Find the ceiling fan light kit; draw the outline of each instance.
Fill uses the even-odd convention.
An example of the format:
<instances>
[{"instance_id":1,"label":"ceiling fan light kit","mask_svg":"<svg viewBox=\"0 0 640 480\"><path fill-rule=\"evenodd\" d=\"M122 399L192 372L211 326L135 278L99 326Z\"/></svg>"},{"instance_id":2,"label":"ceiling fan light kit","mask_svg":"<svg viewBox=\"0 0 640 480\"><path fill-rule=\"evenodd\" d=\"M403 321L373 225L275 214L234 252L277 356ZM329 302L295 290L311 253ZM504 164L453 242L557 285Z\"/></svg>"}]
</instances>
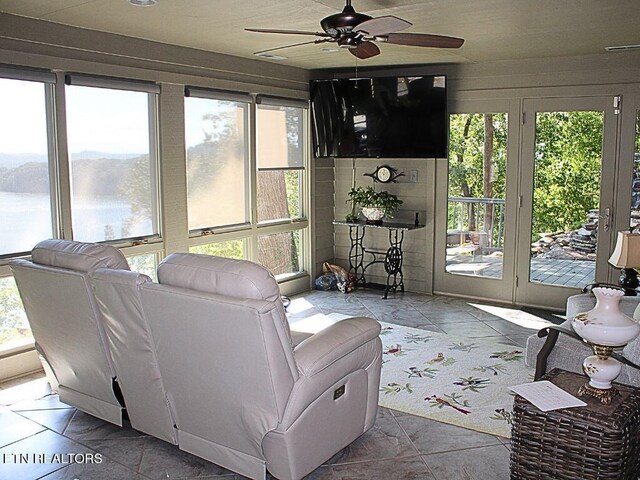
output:
<instances>
[{"instance_id":1,"label":"ceiling fan light kit","mask_svg":"<svg viewBox=\"0 0 640 480\"><path fill-rule=\"evenodd\" d=\"M374 42L380 42L398 45L441 48L460 48L465 41L460 38L431 34L409 33L396 33L412 26L410 22L395 16L384 16L375 18L368 15L356 12L351 4L351 0L347 0L343 11L321 19L320 24L324 32L314 32L295 30L245 28L244 30L259 33L283 34L292 35L308 35L320 37L320 39L277 47L255 52L256 54L298 46L318 43L335 42L339 47L348 49L350 53L360 59L367 59L381 54L379 47Z\"/></svg>"}]
</instances>

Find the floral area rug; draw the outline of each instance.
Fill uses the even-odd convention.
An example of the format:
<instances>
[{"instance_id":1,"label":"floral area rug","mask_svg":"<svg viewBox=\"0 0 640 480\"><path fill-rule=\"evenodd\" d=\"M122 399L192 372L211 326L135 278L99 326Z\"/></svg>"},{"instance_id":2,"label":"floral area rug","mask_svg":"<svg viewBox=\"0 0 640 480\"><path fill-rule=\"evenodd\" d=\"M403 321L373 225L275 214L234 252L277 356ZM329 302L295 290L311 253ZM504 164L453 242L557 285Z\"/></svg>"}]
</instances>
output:
<instances>
[{"instance_id":1,"label":"floral area rug","mask_svg":"<svg viewBox=\"0 0 640 480\"><path fill-rule=\"evenodd\" d=\"M524 349L477 339L466 339L382 322L383 359L379 405L385 407L482 432L509 438L511 434L511 424L513 396L508 387L533 381L533 370L524 365Z\"/></svg>"}]
</instances>

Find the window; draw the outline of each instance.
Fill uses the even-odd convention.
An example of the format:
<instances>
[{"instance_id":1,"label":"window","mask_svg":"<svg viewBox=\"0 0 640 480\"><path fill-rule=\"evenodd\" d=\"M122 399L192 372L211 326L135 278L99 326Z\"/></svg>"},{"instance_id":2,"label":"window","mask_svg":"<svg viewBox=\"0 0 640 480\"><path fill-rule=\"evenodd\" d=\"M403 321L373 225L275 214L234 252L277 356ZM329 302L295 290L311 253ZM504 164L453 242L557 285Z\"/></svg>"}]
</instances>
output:
<instances>
[{"instance_id":1,"label":"window","mask_svg":"<svg viewBox=\"0 0 640 480\"><path fill-rule=\"evenodd\" d=\"M70 159L73 239L90 242L150 237L158 234L156 153L155 115L149 113L155 111L155 95L143 91L87 86L82 84L84 79L74 82L72 77L72 84L66 88L67 133Z\"/></svg>"},{"instance_id":2,"label":"window","mask_svg":"<svg viewBox=\"0 0 640 480\"><path fill-rule=\"evenodd\" d=\"M301 271L300 244L301 237L300 230L293 231L261 236L258 237L258 249L257 262L266 267L273 275L278 276L288 274L293 274Z\"/></svg>"},{"instance_id":3,"label":"window","mask_svg":"<svg viewBox=\"0 0 640 480\"><path fill-rule=\"evenodd\" d=\"M285 219L302 217L301 200L302 173L304 168L303 131L303 109L299 108L274 105L257 105L257 163L258 167L257 184L257 208L258 222L262 222Z\"/></svg>"},{"instance_id":4,"label":"window","mask_svg":"<svg viewBox=\"0 0 640 480\"><path fill-rule=\"evenodd\" d=\"M205 245L194 246L189 249L190 253L205 254L228 258L239 259L245 259L245 245L243 240L230 240L226 241L218 242Z\"/></svg>"},{"instance_id":5,"label":"window","mask_svg":"<svg viewBox=\"0 0 640 480\"><path fill-rule=\"evenodd\" d=\"M51 85L42 82L0 78L0 160L0 253L0 257L27 252L39 241L54 236L55 224L52 213L47 116L49 101L51 97Z\"/></svg>"},{"instance_id":6,"label":"window","mask_svg":"<svg viewBox=\"0 0 640 480\"><path fill-rule=\"evenodd\" d=\"M187 151L187 172L189 228L192 238L191 252L240 259L244 258L260 263L281 279L304 272L304 247L308 222L305 216L305 196L307 153L308 147L305 136L307 117L307 102L259 96L255 98L244 94L212 91L187 87L185 103L185 132ZM203 244L201 236L208 234L215 232L216 242ZM255 122L248 121L255 116Z\"/></svg>"},{"instance_id":7,"label":"window","mask_svg":"<svg viewBox=\"0 0 640 480\"><path fill-rule=\"evenodd\" d=\"M190 96L185 99L185 134L187 153L188 224L190 231L222 226L242 224L249 222L248 169L248 110L249 106L247 102Z\"/></svg>"},{"instance_id":8,"label":"window","mask_svg":"<svg viewBox=\"0 0 640 480\"><path fill-rule=\"evenodd\" d=\"M128 256L126 258L131 270L149 276L152 280L157 281L157 253L146 253L148 254L143 254Z\"/></svg>"},{"instance_id":9,"label":"window","mask_svg":"<svg viewBox=\"0 0 640 480\"><path fill-rule=\"evenodd\" d=\"M13 277L2 277L0 280L0 352L27 344L33 343L33 339L22 303Z\"/></svg>"}]
</instances>

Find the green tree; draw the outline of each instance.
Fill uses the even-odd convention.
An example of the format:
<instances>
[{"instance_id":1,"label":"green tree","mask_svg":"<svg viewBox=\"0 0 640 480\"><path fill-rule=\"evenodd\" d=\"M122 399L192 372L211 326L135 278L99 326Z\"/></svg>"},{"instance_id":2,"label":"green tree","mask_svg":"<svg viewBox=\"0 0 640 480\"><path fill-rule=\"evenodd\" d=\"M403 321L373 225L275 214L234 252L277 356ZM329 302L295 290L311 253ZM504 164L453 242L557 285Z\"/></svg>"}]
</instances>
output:
<instances>
[{"instance_id":1,"label":"green tree","mask_svg":"<svg viewBox=\"0 0 640 480\"><path fill-rule=\"evenodd\" d=\"M539 112L536 117L535 170L533 208L533 240L537 239L540 233L547 232L569 231L578 228L585 221L588 211L599 207L600 176L602 152L602 140L603 116L601 112L587 111L574 112Z\"/></svg>"},{"instance_id":2,"label":"green tree","mask_svg":"<svg viewBox=\"0 0 640 480\"><path fill-rule=\"evenodd\" d=\"M473 113L471 114L450 114L449 163L449 197L504 199L506 191L507 113ZM494 220L496 206L488 203L486 209L478 211L479 205L473 202L465 205L466 211L462 212L460 203L450 202L448 210L448 228L454 229L458 227L459 216L463 214L466 224L462 226L463 230L472 231L484 229L488 230ZM494 238L491 239L493 244L502 244L498 230L494 229ZM482 213L481 224L476 226L476 215Z\"/></svg>"},{"instance_id":3,"label":"green tree","mask_svg":"<svg viewBox=\"0 0 640 480\"><path fill-rule=\"evenodd\" d=\"M242 240L234 240L230 241L218 242L210 244L192 247L190 249L191 254L192 253L213 255L227 258L242 259L244 258L244 248Z\"/></svg>"}]
</instances>

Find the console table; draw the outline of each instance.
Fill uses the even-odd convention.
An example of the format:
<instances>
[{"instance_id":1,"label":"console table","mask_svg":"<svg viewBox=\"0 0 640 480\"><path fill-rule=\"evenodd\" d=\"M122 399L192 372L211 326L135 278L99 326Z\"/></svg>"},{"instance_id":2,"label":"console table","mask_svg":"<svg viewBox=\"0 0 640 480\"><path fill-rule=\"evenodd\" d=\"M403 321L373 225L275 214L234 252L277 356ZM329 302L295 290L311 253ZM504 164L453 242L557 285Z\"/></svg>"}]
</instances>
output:
<instances>
[{"instance_id":1,"label":"console table","mask_svg":"<svg viewBox=\"0 0 640 480\"><path fill-rule=\"evenodd\" d=\"M399 288L404 293L403 275L402 271L403 257L402 247L405 231L414 230L424 228L424 225L417 225L410 223L386 221L381 224L372 224L361 221L355 221L335 220L332 224L348 226L351 245L349 255L349 272L354 275L356 284L367 287L379 287L384 288L384 294L382 298L386 299L390 290L395 291ZM364 247L363 242L367 228L388 229L389 247L386 251L375 250ZM373 264L383 264L387 276L386 285L372 283L366 281L365 274L367 269ZM364 263L365 254L371 255L371 261Z\"/></svg>"}]
</instances>

